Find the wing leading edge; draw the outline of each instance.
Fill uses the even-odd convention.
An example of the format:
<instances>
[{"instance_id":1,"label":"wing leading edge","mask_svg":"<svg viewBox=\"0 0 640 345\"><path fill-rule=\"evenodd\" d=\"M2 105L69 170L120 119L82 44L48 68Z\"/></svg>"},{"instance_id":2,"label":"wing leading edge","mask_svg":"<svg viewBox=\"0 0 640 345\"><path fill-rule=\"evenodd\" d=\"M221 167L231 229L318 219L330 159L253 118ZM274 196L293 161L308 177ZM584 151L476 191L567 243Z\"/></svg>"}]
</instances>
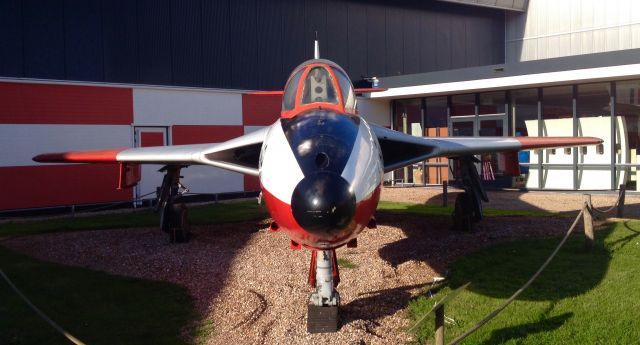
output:
<instances>
[{"instance_id":1,"label":"wing leading edge","mask_svg":"<svg viewBox=\"0 0 640 345\"><path fill-rule=\"evenodd\" d=\"M44 163L123 163L146 164L183 165L208 165L245 174L257 176L260 150L269 126L248 134L219 144L201 144L132 148L121 148L93 151L85 151L50 153L43 154L33 157L34 161Z\"/></svg>"},{"instance_id":2,"label":"wing leading edge","mask_svg":"<svg viewBox=\"0 0 640 345\"><path fill-rule=\"evenodd\" d=\"M385 173L426 159L437 157L456 157L495 152L516 151L534 149L595 145L602 143L602 139L591 137L450 137L428 138L413 136L375 125L370 125L380 144L383 155Z\"/></svg>"}]
</instances>

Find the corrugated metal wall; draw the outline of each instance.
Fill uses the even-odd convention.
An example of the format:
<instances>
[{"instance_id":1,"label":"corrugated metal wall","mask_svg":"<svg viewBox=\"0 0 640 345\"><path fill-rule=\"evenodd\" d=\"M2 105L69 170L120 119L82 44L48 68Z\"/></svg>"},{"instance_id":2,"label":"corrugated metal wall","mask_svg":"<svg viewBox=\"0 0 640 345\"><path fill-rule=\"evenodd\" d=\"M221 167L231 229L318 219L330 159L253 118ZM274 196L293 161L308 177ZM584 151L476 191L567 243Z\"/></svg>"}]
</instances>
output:
<instances>
[{"instance_id":1,"label":"corrugated metal wall","mask_svg":"<svg viewBox=\"0 0 640 345\"><path fill-rule=\"evenodd\" d=\"M0 76L150 84L250 89L280 89L292 68L312 56L314 31L319 33L322 55L339 63L358 81L363 76L385 76L500 63L504 60L504 16L503 11L463 6L432 1L420 1L292 0L82 0L0 0L0 72Z\"/></svg>"},{"instance_id":2,"label":"corrugated metal wall","mask_svg":"<svg viewBox=\"0 0 640 345\"><path fill-rule=\"evenodd\" d=\"M511 12L507 13L507 61L512 62L533 60L627 49L640 48L640 1L634 0L530 0L527 13L522 14Z\"/></svg>"}]
</instances>

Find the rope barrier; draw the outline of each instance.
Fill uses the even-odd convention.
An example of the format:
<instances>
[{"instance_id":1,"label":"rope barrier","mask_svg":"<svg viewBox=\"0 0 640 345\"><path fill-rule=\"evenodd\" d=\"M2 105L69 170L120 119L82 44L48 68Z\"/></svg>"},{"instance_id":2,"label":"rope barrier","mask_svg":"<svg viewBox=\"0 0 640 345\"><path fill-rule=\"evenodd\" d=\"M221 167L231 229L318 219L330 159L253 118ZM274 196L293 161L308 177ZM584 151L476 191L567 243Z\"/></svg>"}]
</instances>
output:
<instances>
[{"instance_id":1,"label":"rope barrier","mask_svg":"<svg viewBox=\"0 0 640 345\"><path fill-rule=\"evenodd\" d=\"M145 197L153 194L157 194L156 193L155 191L140 196L132 200L124 201L115 203L111 203L105 206L101 206L94 208L83 210L85 212L94 212L108 209L120 205L127 204L140 201Z\"/></svg>"},{"instance_id":2,"label":"rope barrier","mask_svg":"<svg viewBox=\"0 0 640 345\"><path fill-rule=\"evenodd\" d=\"M589 205L589 208L592 210L602 214L608 213L614 210L618 206L622 196L622 193L619 193L618 197L614 205L607 209L603 210L599 209L592 204Z\"/></svg>"},{"instance_id":3,"label":"rope barrier","mask_svg":"<svg viewBox=\"0 0 640 345\"><path fill-rule=\"evenodd\" d=\"M60 333L68 340L72 343L78 345L86 345L84 343L72 335L57 324L48 317L27 298L12 282L5 274L1 269L0 274L17 295L34 311L45 321L56 330Z\"/></svg>"},{"instance_id":4,"label":"rope barrier","mask_svg":"<svg viewBox=\"0 0 640 345\"><path fill-rule=\"evenodd\" d=\"M581 210L571 226L563 238L551 254L543 264L527 282L520 288L508 299L496 309L490 313L463 334L457 337L447 345L455 345L473 333L496 316L517 298L523 291L527 289L549 264L567 240L583 215L584 210Z\"/></svg>"}]
</instances>

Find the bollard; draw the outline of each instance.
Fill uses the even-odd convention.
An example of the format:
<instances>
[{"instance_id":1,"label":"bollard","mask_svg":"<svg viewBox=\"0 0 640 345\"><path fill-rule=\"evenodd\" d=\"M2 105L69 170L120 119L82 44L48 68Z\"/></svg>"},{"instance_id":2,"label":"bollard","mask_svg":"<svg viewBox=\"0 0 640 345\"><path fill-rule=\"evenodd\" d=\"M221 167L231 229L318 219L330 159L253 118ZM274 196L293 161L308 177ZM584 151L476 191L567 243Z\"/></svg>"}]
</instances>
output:
<instances>
[{"instance_id":1,"label":"bollard","mask_svg":"<svg viewBox=\"0 0 640 345\"><path fill-rule=\"evenodd\" d=\"M589 249L593 248L594 240L593 219L591 211L592 204L591 203L591 194L585 194L584 197L583 214L583 218L585 238L585 248Z\"/></svg>"},{"instance_id":2,"label":"bollard","mask_svg":"<svg viewBox=\"0 0 640 345\"><path fill-rule=\"evenodd\" d=\"M444 305L439 306L435 311L435 344L438 345L444 345L444 315L445 317L444 309Z\"/></svg>"},{"instance_id":3,"label":"bollard","mask_svg":"<svg viewBox=\"0 0 640 345\"><path fill-rule=\"evenodd\" d=\"M448 182L449 181L445 180L441 183L443 183L442 203L443 208L448 206Z\"/></svg>"},{"instance_id":4,"label":"bollard","mask_svg":"<svg viewBox=\"0 0 640 345\"><path fill-rule=\"evenodd\" d=\"M624 216L624 206L625 202L626 186L625 184L620 184L619 189L619 201L617 211L617 217L619 218L623 218Z\"/></svg>"}]
</instances>

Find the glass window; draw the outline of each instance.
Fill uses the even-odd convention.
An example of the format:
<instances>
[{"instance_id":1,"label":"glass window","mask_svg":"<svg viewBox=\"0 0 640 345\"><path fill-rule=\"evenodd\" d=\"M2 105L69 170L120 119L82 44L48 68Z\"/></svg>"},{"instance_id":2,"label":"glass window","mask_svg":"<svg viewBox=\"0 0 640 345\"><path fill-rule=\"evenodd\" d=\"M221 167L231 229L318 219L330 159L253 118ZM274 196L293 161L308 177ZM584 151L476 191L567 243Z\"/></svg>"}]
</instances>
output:
<instances>
[{"instance_id":1,"label":"glass window","mask_svg":"<svg viewBox=\"0 0 640 345\"><path fill-rule=\"evenodd\" d=\"M350 79L344 74L344 72L337 68L333 69L338 79L345 108L346 112L355 112L355 96Z\"/></svg>"},{"instance_id":2,"label":"glass window","mask_svg":"<svg viewBox=\"0 0 640 345\"><path fill-rule=\"evenodd\" d=\"M456 95L451 97L451 116L456 116L475 115L475 94L466 94L464 95Z\"/></svg>"},{"instance_id":3,"label":"glass window","mask_svg":"<svg viewBox=\"0 0 640 345\"><path fill-rule=\"evenodd\" d=\"M543 88L542 111L542 119L564 119L573 117L573 86L560 86L558 87L551 87ZM572 132L567 135L571 136Z\"/></svg>"},{"instance_id":4,"label":"glass window","mask_svg":"<svg viewBox=\"0 0 640 345\"><path fill-rule=\"evenodd\" d=\"M426 107L425 112L425 135L429 137L444 137L448 136L447 98L445 95L440 97L430 97L425 99L425 103ZM448 167L444 166L428 166L425 168L426 178L425 182L429 184L439 184L448 179ZM448 163L448 158L439 157L427 161L427 163Z\"/></svg>"},{"instance_id":5,"label":"glass window","mask_svg":"<svg viewBox=\"0 0 640 345\"><path fill-rule=\"evenodd\" d=\"M518 136L537 136L538 100L538 89L526 89L524 90L516 90L511 92L511 110L512 122L514 125L514 131L513 135Z\"/></svg>"},{"instance_id":6,"label":"glass window","mask_svg":"<svg viewBox=\"0 0 640 345\"><path fill-rule=\"evenodd\" d=\"M578 90L576 108L578 117L585 117L610 116L610 104L611 92L610 83L599 83L597 84L586 84L578 86Z\"/></svg>"},{"instance_id":7,"label":"glass window","mask_svg":"<svg viewBox=\"0 0 640 345\"><path fill-rule=\"evenodd\" d=\"M295 100L297 88L300 79L304 69L301 69L295 73L290 79L285 87L285 91L283 97L283 101L282 110L286 111L287 110L292 110L295 106Z\"/></svg>"},{"instance_id":8,"label":"glass window","mask_svg":"<svg viewBox=\"0 0 640 345\"><path fill-rule=\"evenodd\" d=\"M557 87L542 88L542 104L543 132L541 136L573 136L573 86L561 86ZM550 149L546 149L542 151L542 163L547 165L543 166L542 173L542 188L549 189L560 189L571 190L575 188L574 183L573 154L566 155L563 149L554 151Z\"/></svg>"},{"instance_id":9,"label":"glass window","mask_svg":"<svg viewBox=\"0 0 640 345\"><path fill-rule=\"evenodd\" d=\"M397 131L417 136L423 136L424 134L421 123L421 113L422 101L419 97L414 99L402 99L394 101L394 119L395 117L394 127ZM415 164L395 171L394 178L397 181L401 181L405 183L410 183L423 184L423 176L421 164Z\"/></svg>"},{"instance_id":10,"label":"glass window","mask_svg":"<svg viewBox=\"0 0 640 345\"><path fill-rule=\"evenodd\" d=\"M447 128L447 99L446 95L441 97L434 97L426 98L426 109L425 128Z\"/></svg>"},{"instance_id":11,"label":"glass window","mask_svg":"<svg viewBox=\"0 0 640 345\"><path fill-rule=\"evenodd\" d=\"M538 136L538 89L526 89L522 90L515 90L511 92L510 114L512 119L513 129L512 135L519 136ZM538 167L521 166L520 169L521 176L516 181L515 185L518 187L539 188L538 171ZM518 163L537 163L537 155L532 150L518 151Z\"/></svg>"},{"instance_id":12,"label":"glass window","mask_svg":"<svg viewBox=\"0 0 640 345\"><path fill-rule=\"evenodd\" d=\"M603 154L598 154L596 146L592 146L576 151L578 158L578 168L577 183L579 189L609 189L611 186L611 165L612 160L611 151L611 134L612 124L610 115L611 111L610 103L611 97L611 83L598 83L596 84L585 84L577 86L576 112L578 124L578 135L598 137L604 139L603 148L604 146Z\"/></svg>"},{"instance_id":13,"label":"glass window","mask_svg":"<svg viewBox=\"0 0 640 345\"><path fill-rule=\"evenodd\" d=\"M616 82L616 96L615 113L616 117L615 121L616 127L616 163L621 163L640 164L640 79L635 81ZM622 184L626 184L628 188L635 190L640 190L640 185L638 182L638 168L620 168L616 169L616 187Z\"/></svg>"},{"instance_id":14,"label":"glass window","mask_svg":"<svg viewBox=\"0 0 640 345\"><path fill-rule=\"evenodd\" d=\"M305 79L305 83L303 87L301 104L322 103L329 103L338 104L338 100L331 76L325 68L321 67L315 67L310 70Z\"/></svg>"},{"instance_id":15,"label":"glass window","mask_svg":"<svg viewBox=\"0 0 640 345\"><path fill-rule=\"evenodd\" d=\"M478 114L496 114L505 113L505 107L506 99L504 90L503 91L495 92L480 93L479 95Z\"/></svg>"}]
</instances>

